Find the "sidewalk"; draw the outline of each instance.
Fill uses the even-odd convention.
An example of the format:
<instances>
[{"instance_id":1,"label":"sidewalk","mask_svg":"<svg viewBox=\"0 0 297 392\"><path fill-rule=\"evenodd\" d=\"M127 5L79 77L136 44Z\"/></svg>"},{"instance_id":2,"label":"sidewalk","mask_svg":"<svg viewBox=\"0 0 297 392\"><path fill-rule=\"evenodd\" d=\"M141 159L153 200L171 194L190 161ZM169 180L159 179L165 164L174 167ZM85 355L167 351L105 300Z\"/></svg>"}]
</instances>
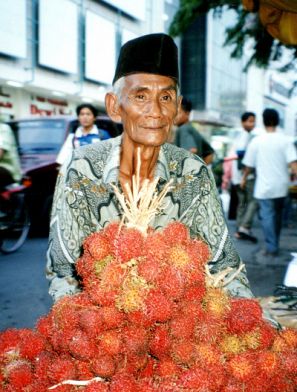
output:
<instances>
[{"instance_id":1,"label":"sidewalk","mask_svg":"<svg viewBox=\"0 0 297 392\"><path fill-rule=\"evenodd\" d=\"M297 220L294 221L293 227L287 228L283 228L281 233L280 250L279 255L273 257L269 257L261 255L261 252L264 248L264 241L262 229L259 222L256 218L253 227L253 235L258 238L258 243L256 244L246 240L239 240L234 237L236 226L235 221L227 221L231 237L233 238L233 242L246 266L248 276L252 290L255 296L265 297L273 295L276 286L284 283L284 279L288 263L292 260L291 252L297 252Z\"/></svg>"}]
</instances>

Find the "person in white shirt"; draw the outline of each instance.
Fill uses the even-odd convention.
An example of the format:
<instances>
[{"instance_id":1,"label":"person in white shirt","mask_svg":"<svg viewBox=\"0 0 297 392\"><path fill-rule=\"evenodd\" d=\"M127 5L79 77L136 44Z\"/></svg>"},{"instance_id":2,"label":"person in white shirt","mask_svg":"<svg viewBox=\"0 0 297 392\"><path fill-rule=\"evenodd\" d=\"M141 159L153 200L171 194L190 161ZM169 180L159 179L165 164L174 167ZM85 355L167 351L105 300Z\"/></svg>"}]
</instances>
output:
<instances>
[{"instance_id":1,"label":"person in white shirt","mask_svg":"<svg viewBox=\"0 0 297 392\"><path fill-rule=\"evenodd\" d=\"M263 121L265 128L265 132L252 140L248 147L242 163L246 166L241 184L243 188L246 186L247 177L253 168L256 170L256 180L254 192L254 196L258 200L260 208L260 216L264 234L266 248L263 255L276 256L279 250L279 241L282 223L282 216L285 199L288 193L289 181L289 173L288 164L291 167L293 174L297 175L297 154L293 143L284 134L277 130L279 123L279 116L277 111L273 109L265 109L263 113Z\"/></svg>"},{"instance_id":2,"label":"person in white shirt","mask_svg":"<svg viewBox=\"0 0 297 392\"><path fill-rule=\"evenodd\" d=\"M98 110L92 105L87 103L84 103L79 105L76 109L78 120L80 125L74 133L70 133L67 138L62 147L57 157L56 162L61 166L65 161L71 154L74 149L84 145L91 144L110 138L110 136L108 132L104 130L98 129L95 123L96 118L98 114Z\"/></svg>"},{"instance_id":3,"label":"person in white shirt","mask_svg":"<svg viewBox=\"0 0 297 392\"><path fill-rule=\"evenodd\" d=\"M254 190L255 178L254 173L250 173L247 178L246 185L243 189L240 186L243 174L244 167L242 163L243 158L248 145L254 136L253 131L255 125L256 115L252 112L246 112L241 115L242 130L235 140L232 148L238 159L232 161L232 173L231 182L235 187L238 200L238 204L236 210L236 220L237 230L235 233L235 238L242 240L247 240L257 243L257 238L253 236L251 230L254 217L258 209L258 204L253 195Z\"/></svg>"}]
</instances>

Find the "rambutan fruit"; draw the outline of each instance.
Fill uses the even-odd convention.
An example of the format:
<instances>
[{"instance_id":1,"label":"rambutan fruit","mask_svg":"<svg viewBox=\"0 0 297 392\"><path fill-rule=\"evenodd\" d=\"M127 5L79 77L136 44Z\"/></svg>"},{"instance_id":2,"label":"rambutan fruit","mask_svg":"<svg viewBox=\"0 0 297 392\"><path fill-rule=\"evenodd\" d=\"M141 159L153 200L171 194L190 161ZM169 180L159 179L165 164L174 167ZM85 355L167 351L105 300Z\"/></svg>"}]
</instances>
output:
<instances>
[{"instance_id":1,"label":"rambutan fruit","mask_svg":"<svg viewBox=\"0 0 297 392\"><path fill-rule=\"evenodd\" d=\"M128 262L132 259L135 259L143 255L144 243L144 238L142 234L139 230L132 228L127 228L123 227L116 240L115 247L116 247L115 252L117 259L122 263Z\"/></svg>"},{"instance_id":2,"label":"rambutan fruit","mask_svg":"<svg viewBox=\"0 0 297 392\"><path fill-rule=\"evenodd\" d=\"M148 357L146 353L136 354L138 353L128 353L130 354L126 355L122 358L122 361L118 362L118 371L122 373L124 372L125 373L139 377L139 372L141 372L146 366L148 361Z\"/></svg>"},{"instance_id":3,"label":"rambutan fruit","mask_svg":"<svg viewBox=\"0 0 297 392\"><path fill-rule=\"evenodd\" d=\"M17 360L10 363L7 366L5 370L8 382L13 391L22 391L29 385L34 381L32 370L30 365L24 361L18 360Z\"/></svg>"},{"instance_id":4,"label":"rambutan fruit","mask_svg":"<svg viewBox=\"0 0 297 392\"><path fill-rule=\"evenodd\" d=\"M104 331L100 336L98 342L99 349L102 350L107 354L112 356L115 355L119 354L123 348L122 338L120 330L111 330L107 331Z\"/></svg>"},{"instance_id":5,"label":"rambutan fruit","mask_svg":"<svg viewBox=\"0 0 297 392\"><path fill-rule=\"evenodd\" d=\"M136 381L132 375L120 373L114 376L110 384L110 392L140 392Z\"/></svg>"},{"instance_id":6,"label":"rambutan fruit","mask_svg":"<svg viewBox=\"0 0 297 392\"><path fill-rule=\"evenodd\" d=\"M297 330L291 328L287 328L281 331L280 332L281 337L283 338L291 349L297 349Z\"/></svg>"},{"instance_id":7,"label":"rambutan fruit","mask_svg":"<svg viewBox=\"0 0 297 392\"><path fill-rule=\"evenodd\" d=\"M155 368L157 364L157 360L149 356L147 356L147 361L145 366L143 369L142 368L138 374L138 379L144 378L145 379L152 379L152 378L154 374Z\"/></svg>"},{"instance_id":8,"label":"rambutan fruit","mask_svg":"<svg viewBox=\"0 0 297 392\"><path fill-rule=\"evenodd\" d=\"M149 262L155 262L159 265L163 263L164 257L165 254L169 247L165 240L163 233L154 230L150 233L148 235L145 240L144 247L144 252L143 252Z\"/></svg>"},{"instance_id":9,"label":"rambutan fruit","mask_svg":"<svg viewBox=\"0 0 297 392\"><path fill-rule=\"evenodd\" d=\"M126 314L127 324L132 324L147 327L145 328L149 328L153 323L147 316L145 313L140 310L136 311L133 311Z\"/></svg>"},{"instance_id":10,"label":"rambutan fruit","mask_svg":"<svg viewBox=\"0 0 297 392\"><path fill-rule=\"evenodd\" d=\"M219 366L220 363L222 363L223 359L222 353L220 351L217 347L208 343L200 343L200 344L196 346L197 360L198 358L199 363L203 364L207 366L215 365Z\"/></svg>"},{"instance_id":11,"label":"rambutan fruit","mask_svg":"<svg viewBox=\"0 0 297 392\"><path fill-rule=\"evenodd\" d=\"M53 325L52 315L50 312L49 314L40 318L39 319L37 322L35 327L38 332L47 339L51 336Z\"/></svg>"},{"instance_id":12,"label":"rambutan fruit","mask_svg":"<svg viewBox=\"0 0 297 392\"><path fill-rule=\"evenodd\" d=\"M156 366L155 373L158 376L163 378L168 377L177 376L181 373L181 369L172 359L168 357L164 357L159 361L158 362Z\"/></svg>"},{"instance_id":13,"label":"rambutan fruit","mask_svg":"<svg viewBox=\"0 0 297 392\"><path fill-rule=\"evenodd\" d=\"M189 233L187 227L183 224L179 222L173 222L169 224L163 229L163 235L165 239L165 241L168 245L173 246L177 244L183 244L187 242L189 238Z\"/></svg>"},{"instance_id":14,"label":"rambutan fruit","mask_svg":"<svg viewBox=\"0 0 297 392\"><path fill-rule=\"evenodd\" d=\"M125 313L121 311L119 311L116 307L112 306L105 306L101 308L99 312L106 329L111 329L120 327L125 323L126 319Z\"/></svg>"},{"instance_id":15,"label":"rambutan fruit","mask_svg":"<svg viewBox=\"0 0 297 392\"><path fill-rule=\"evenodd\" d=\"M243 353L245 354L241 354L235 355L231 358L229 360L226 366L226 369L228 373L238 380L244 382L248 381L253 375L256 371L256 369L252 360L253 356L252 359L249 355L249 354Z\"/></svg>"},{"instance_id":16,"label":"rambutan fruit","mask_svg":"<svg viewBox=\"0 0 297 392\"><path fill-rule=\"evenodd\" d=\"M195 363L196 353L196 345L192 342L187 339L186 340L182 340L178 341L172 343L171 354L172 359L178 364L189 366L193 365Z\"/></svg>"},{"instance_id":17,"label":"rambutan fruit","mask_svg":"<svg viewBox=\"0 0 297 392\"><path fill-rule=\"evenodd\" d=\"M238 336L236 335L225 335L220 342L220 348L222 352L229 356L230 356L242 353L246 351L245 341Z\"/></svg>"},{"instance_id":18,"label":"rambutan fruit","mask_svg":"<svg viewBox=\"0 0 297 392\"><path fill-rule=\"evenodd\" d=\"M85 289L89 296L92 303L96 305L105 306L110 306L115 304L116 296L118 295L118 291L117 289L113 289L107 290L107 288L101 286L100 282L96 281L92 282L88 282L85 287Z\"/></svg>"},{"instance_id":19,"label":"rambutan fruit","mask_svg":"<svg viewBox=\"0 0 297 392\"><path fill-rule=\"evenodd\" d=\"M104 355L100 355L93 359L92 359L91 363L91 367L95 375L100 377L107 378L112 376L115 374L116 366L113 357L110 355L106 354Z\"/></svg>"},{"instance_id":20,"label":"rambutan fruit","mask_svg":"<svg viewBox=\"0 0 297 392\"><path fill-rule=\"evenodd\" d=\"M196 265L204 266L209 260L211 256L210 249L208 245L204 241L196 239L192 239L194 240L189 241L187 245L187 250L192 260L194 260Z\"/></svg>"},{"instance_id":21,"label":"rambutan fruit","mask_svg":"<svg viewBox=\"0 0 297 392\"><path fill-rule=\"evenodd\" d=\"M223 386L222 391L223 392L242 392L244 389L244 384L241 382L232 378L230 378L225 386Z\"/></svg>"},{"instance_id":22,"label":"rambutan fruit","mask_svg":"<svg viewBox=\"0 0 297 392\"><path fill-rule=\"evenodd\" d=\"M203 299L203 307L206 312L215 317L222 318L224 318L226 314L230 308L230 298L226 292L221 289L213 287L208 287L206 291L206 293Z\"/></svg>"},{"instance_id":23,"label":"rambutan fruit","mask_svg":"<svg viewBox=\"0 0 297 392\"><path fill-rule=\"evenodd\" d=\"M57 383L70 379L75 379L76 377L76 370L74 362L69 356L69 358L65 357L57 357L51 364L49 367L47 371L49 380L53 383Z\"/></svg>"},{"instance_id":24,"label":"rambutan fruit","mask_svg":"<svg viewBox=\"0 0 297 392\"><path fill-rule=\"evenodd\" d=\"M268 377L270 377L279 371L280 366L280 362L277 354L273 352L269 351L262 351L257 354L257 359L256 357L257 362L256 366L257 370L257 373L265 374Z\"/></svg>"},{"instance_id":25,"label":"rambutan fruit","mask_svg":"<svg viewBox=\"0 0 297 392\"><path fill-rule=\"evenodd\" d=\"M289 351L289 347L285 339L279 334L275 338L272 345L272 351L279 353L283 353L284 352Z\"/></svg>"},{"instance_id":26,"label":"rambutan fruit","mask_svg":"<svg viewBox=\"0 0 297 392\"><path fill-rule=\"evenodd\" d=\"M198 367L197 367L184 371L181 375L179 379L179 384L183 387L181 388L198 391L196 392L212 391L211 384L212 386L211 378L207 371L204 370Z\"/></svg>"},{"instance_id":27,"label":"rambutan fruit","mask_svg":"<svg viewBox=\"0 0 297 392\"><path fill-rule=\"evenodd\" d=\"M297 352L286 352L285 354L281 356L282 369L288 374L291 375L297 375Z\"/></svg>"},{"instance_id":28,"label":"rambutan fruit","mask_svg":"<svg viewBox=\"0 0 297 392\"><path fill-rule=\"evenodd\" d=\"M148 331L144 328L139 326L126 326L126 327L122 329L122 336L124 341L125 347L125 351L128 353L143 353L147 351L149 339L149 335Z\"/></svg>"},{"instance_id":29,"label":"rambutan fruit","mask_svg":"<svg viewBox=\"0 0 297 392\"><path fill-rule=\"evenodd\" d=\"M114 260L109 263L102 271L100 276L101 282L101 287L107 290L116 289L118 289L122 285L125 278L127 274L127 270L122 267L118 262L119 261Z\"/></svg>"},{"instance_id":30,"label":"rambutan fruit","mask_svg":"<svg viewBox=\"0 0 297 392\"><path fill-rule=\"evenodd\" d=\"M61 330L56 328L52 328L51 334L49 338L50 342L51 343L54 350L58 353L68 352L69 343L70 343L77 330L69 329L65 329Z\"/></svg>"},{"instance_id":31,"label":"rambutan fruit","mask_svg":"<svg viewBox=\"0 0 297 392\"><path fill-rule=\"evenodd\" d=\"M262 349L267 349L271 347L275 338L276 338L277 334L277 330L269 323L263 320L263 322L259 324L258 331L259 331L260 347Z\"/></svg>"},{"instance_id":32,"label":"rambutan fruit","mask_svg":"<svg viewBox=\"0 0 297 392\"><path fill-rule=\"evenodd\" d=\"M78 308L73 301L71 296L66 296L62 298L57 302L56 302L52 308L51 314L52 316L53 322L57 329L62 330L66 330L73 329L77 328L79 319L78 314Z\"/></svg>"},{"instance_id":33,"label":"rambutan fruit","mask_svg":"<svg viewBox=\"0 0 297 392\"><path fill-rule=\"evenodd\" d=\"M142 260L138 265L138 274L145 279L148 283L152 283L156 282L158 276L162 270L161 265L159 260L146 258L147 259Z\"/></svg>"},{"instance_id":34,"label":"rambutan fruit","mask_svg":"<svg viewBox=\"0 0 297 392\"><path fill-rule=\"evenodd\" d=\"M258 325L262 323L262 309L258 302L254 299L242 298L232 298L230 301L230 310L227 316L226 321L227 328L230 333L242 333L250 331Z\"/></svg>"},{"instance_id":35,"label":"rambutan fruit","mask_svg":"<svg viewBox=\"0 0 297 392\"><path fill-rule=\"evenodd\" d=\"M206 289L205 284L200 284L202 285L197 284L197 285L190 286L185 289L183 296L183 300L186 301L193 301L198 302L200 303L204 296L206 292Z\"/></svg>"},{"instance_id":36,"label":"rambutan fruit","mask_svg":"<svg viewBox=\"0 0 297 392\"><path fill-rule=\"evenodd\" d=\"M93 378L94 377L94 373L92 372L91 367L90 361L85 361L74 359L76 369L77 377L80 380L89 380Z\"/></svg>"},{"instance_id":37,"label":"rambutan fruit","mask_svg":"<svg viewBox=\"0 0 297 392\"><path fill-rule=\"evenodd\" d=\"M149 350L150 354L159 359L163 358L163 357L167 356L171 346L171 340L169 335L168 328L164 325L158 325L155 329L149 344Z\"/></svg>"},{"instance_id":38,"label":"rambutan fruit","mask_svg":"<svg viewBox=\"0 0 297 392\"><path fill-rule=\"evenodd\" d=\"M176 245L169 248L169 249L166 253L165 257L168 264L180 270L185 270L185 271L189 270L192 265L192 262L188 253L186 249L180 245Z\"/></svg>"},{"instance_id":39,"label":"rambutan fruit","mask_svg":"<svg viewBox=\"0 0 297 392\"><path fill-rule=\"evenodd\" d=\"M296 392L296 383L295 385L289 380L288 380L286 376L284 376L282 377L277 375L276 377L272 377L270 381L270 387L268 391L269 392Z\"/></svg>"},{"instance_id":40,"label":"rambutan fruit","mask_svg":"<svg viewBox=\"0 0 297 392\"><path fill-rule=\"evenodd\" d=\"M103 231L99 231L101 232L96 232L89 235L85 240L83 244L84 252L89 253L94 260L101 260L107 256L110 255L111 251L111 247L110 242Z\"/></svg>"},{"instance_id":41,"label":"rambutan fruit","mask_svg":"<svg viewBox=\"0 0 297 392\"><path fill-rule=\"evenodd\" d=\"M97 355L98 351L98 350L95 343L93 339L89 339L87 334L84 332L79 330L71 337L73 338L69 341L68 346L70 352L74 357L78 359L85 360L93 358Z\"/></svg>"},{"instance_id":42,"label":"rambutan fruit","mask_svg":"<svg viewBox=\"0 0 297 392\"><path fill-rule=\"evenodd\" d=\"M109 392L109 386L106 382L98 381L94 381L84 387L84 392Z\"/></svg>"},{"instance_id":43,"label":"rambutan fruit","mask_svg":"<svg viewBox=\"0 0 297 392\"><path fill-rule=\"evenodd\" d=\"M92 339L97 337L105 328L102 318L102 314L99 308L93 307L86 307L88 308L83 308L79 310L79 325L82 330L88 335L88 337Z\"/></svg>"},{"instance_id":44,"label":"rambutan fruit","mask_svg":"<svg viewBox=\"0 0 297 392\"><path fill-rule=\"evenodd\" d=\"M193 337L195 326L195 320L193 316L189 315L181 315L179 316L174 318L170 320L169 325L170 334L175 338L178 339L189 339Z\"/></svg>"},{"instance_id":45,"label":"rambutan fruit","mask_svg":"<svg viewBox=\"0 0 297 392\"><path fill-rule=\"evenodd\" d=\"M182 276L179 271L171 266L165 266L162 270L158 276L156 280L156 285L166 296L172 300L176 300L182 297L184 290L184 281Z\"/></svg>"},{"instance_id":46,"label":"rambutan fruit","mask_svg":"<svg viewBox=\"0 0 297 392\"><path fill-rule=\"evenodd\" d=\"M196 324L194 334L196 342L200 342L213 343L220 341L223 337L226 330L224 319L215 317L211 314L205 313L201 313Z\"/></svg>"},{"instance_id":47,"label":"rambutan fruit","mask_svg":"<svg viewBox=\"0 0 297 392\"><path fill-rule=\"evenodd\" d=\"M40 353L46 348L46 344L45 340L42 336L37 333L31 330L31 334L22 339L19 344L19 352L21 357L26 358L32 360Z\"/></svg>"},{"instance_id":48,"label":"rambutan fruit","mask_svg":"<svg viewBox=\"0 0 297 392\"><path fill-rule=\"evenodd\" d=\"M19 330L12 328L0 333L0 355L8 351L17 347L21 339L21 335Z\"/></svg>"},{"instance_id":49,"label":"rambutan fruit","mask_svg":"<svg viewBox=\"0 0 297 392\"><path fill-rule=\"evenodd\" d=\"M148 318L153 322L166 322L171 318L173 310L173 302L168 299L163 293L158 290L151 289L145 299L145 312Z\"/></svg>"},{"instance_id":50,"label":"rambutan fruit","mask_svg":"<svg viewBox=\"0 0 297 392\"><path fill-rule=\"evenodd\" d=\"M56 354L48 352L49 351L44 351L37 356L34 362L34 374L35 378L41 381L47 382L48 380L48 370L50 367L52 363L54 363L58 356Z\"/></svg>"}]
</instances>

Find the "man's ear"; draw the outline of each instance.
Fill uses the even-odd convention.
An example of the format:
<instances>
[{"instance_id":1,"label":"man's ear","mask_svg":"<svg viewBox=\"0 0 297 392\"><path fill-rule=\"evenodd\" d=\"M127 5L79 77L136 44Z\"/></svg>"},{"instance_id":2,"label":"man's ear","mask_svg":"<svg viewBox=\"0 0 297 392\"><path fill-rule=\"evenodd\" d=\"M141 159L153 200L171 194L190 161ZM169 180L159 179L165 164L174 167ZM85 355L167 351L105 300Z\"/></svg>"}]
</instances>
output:
<instances>
[{"instance_id":1,"label":"man's ear","mask_svg":"<svg viewBox=\"0 0 297 392\"><path fill-rule=\"evenodd\" d=\"M118 101L118 97L113 93L107 93L105 97L105 105L107 113L109 116L114 122L121 123L122 119L121 119L119 102Z\"/></svg>"}]
</instances>

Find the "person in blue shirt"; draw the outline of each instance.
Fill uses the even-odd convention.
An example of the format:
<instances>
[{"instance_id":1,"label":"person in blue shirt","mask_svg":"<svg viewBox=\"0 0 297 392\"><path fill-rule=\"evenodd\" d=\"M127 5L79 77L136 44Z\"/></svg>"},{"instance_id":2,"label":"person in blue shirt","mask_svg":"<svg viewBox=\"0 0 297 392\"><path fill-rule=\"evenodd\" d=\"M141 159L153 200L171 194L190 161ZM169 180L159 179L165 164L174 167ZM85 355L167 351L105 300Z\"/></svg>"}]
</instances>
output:
<instances>
[{"instance_id":1,"label":"person in blue shirt","mask_svg":"<svg viewBox=\"0 0 297 392\"><path fill-rule=\"evenodd\" d=\"M110 135L108 131L100 129L96 126L95 121L98 114L98 110L92 105L87 103L84 103L79 105L76 109L78 119L80 126L76 129L74 133L69 134L60 151L56 160L59 165L62 165L65 161L71 154L74 149L88 144L92 144L102 140L110 139Z\"/></svg>"}]
</instances>

